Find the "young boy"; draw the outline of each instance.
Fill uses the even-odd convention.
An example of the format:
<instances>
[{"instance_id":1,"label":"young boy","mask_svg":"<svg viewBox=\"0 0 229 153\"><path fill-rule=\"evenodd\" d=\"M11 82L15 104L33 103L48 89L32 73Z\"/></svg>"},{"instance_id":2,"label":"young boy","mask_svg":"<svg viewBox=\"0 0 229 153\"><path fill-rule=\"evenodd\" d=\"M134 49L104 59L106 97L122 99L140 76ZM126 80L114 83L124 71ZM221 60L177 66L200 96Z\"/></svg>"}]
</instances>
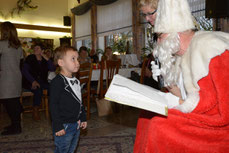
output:
<instances>
[{"instance_id":1,"label":"young boy","mask_svg":"<svg viewBox=\"0 0 229 153\"><path fill-rule=\"evenodd\" d=\"M87 128L86 115L81 99L81 93L80 82L73 75L73 73L77 72L80 66L78 60L78 52L74 48L70 47L58 47L55 51L55 55L54 60L60 67L60 73L51 81L50 88L50 109L52 121L54 136L54 140L56 148L55 149L55 153L73 153L76 148L78 141L80 133L80 126L83 129Z\"/></svg>"}]
</instances>

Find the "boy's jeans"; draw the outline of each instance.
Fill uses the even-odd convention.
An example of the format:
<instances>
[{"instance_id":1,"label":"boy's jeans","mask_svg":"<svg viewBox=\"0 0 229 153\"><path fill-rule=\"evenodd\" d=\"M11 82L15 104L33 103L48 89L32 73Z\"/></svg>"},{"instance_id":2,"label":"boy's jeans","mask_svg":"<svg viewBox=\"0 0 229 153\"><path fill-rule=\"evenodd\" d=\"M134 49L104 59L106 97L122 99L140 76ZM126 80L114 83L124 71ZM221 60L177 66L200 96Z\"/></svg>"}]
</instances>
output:
<instances>
[{"instance_id":1,"label":"boy's jeans","mask_svg":"<svg viewBox=\"0 0 229 153\"><path fill-rule=\"evenodd\" d=\"M75 123L70 123L64 124L64 126L66 134L62 136L55 136L55 132L54 135L54 139L55 147L56 147L54 152L57 153L74 153L75 150L77 145L80 133L80 129L76 129L78 128L78 124L77 122Z\"/></svg>"}]
</instances>

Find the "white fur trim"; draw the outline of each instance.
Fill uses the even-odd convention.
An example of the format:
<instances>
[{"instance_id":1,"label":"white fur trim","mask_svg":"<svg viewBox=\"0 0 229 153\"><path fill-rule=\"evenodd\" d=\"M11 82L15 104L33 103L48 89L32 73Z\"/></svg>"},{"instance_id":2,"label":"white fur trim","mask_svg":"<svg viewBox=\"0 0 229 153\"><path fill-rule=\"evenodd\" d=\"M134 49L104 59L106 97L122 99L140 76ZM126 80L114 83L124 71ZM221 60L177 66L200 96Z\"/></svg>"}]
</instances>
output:
<instances>
[{"instance_id":1,"label":"white fur trim","mask_svg":"<svg viewBox=\"0 0 229 153\"><path fill-rule=\"evenodd\" d=\"M183 104L175 108L183 112L188 113L194 110L198 104L199 100L199 92L200 88L198 84L198 81L202 78L208 75L209 69L209 64L212 58L222 54L227 49L229 49L229 35L228 33L218 32L205 32L201 31L203 32L196 32L187 51L182 57L181 67L184 78L184 82L185 88L187 92L187 98Z\"/></svg>"},{"instance_id":2,"label":"white fur trim","mask_svg":"<svg viewBox=\"0 0 229 153\"><path fill-rule=\"evenodd\" d=\"M157 11L157 16L155 21L154 30L155 32L162 33L173 33L182 32L187 30L194 29L194 24L192 18L191 13L187 0L159 0Z\"/></svg>"},{"instance_id":3,"label":"white fur trim","mask_svg":"<svg viewBox=\"0 0 229 153\"><path fill-rule=\"evenodd\" d=\"M184 103L173 108L176 109L177 109L181 111L181 112L188 113L194 110L198 104L199 100L199 96L198 92L192 92L194 93L189 93L187 98Z\"/></svg>"}]
</instances>

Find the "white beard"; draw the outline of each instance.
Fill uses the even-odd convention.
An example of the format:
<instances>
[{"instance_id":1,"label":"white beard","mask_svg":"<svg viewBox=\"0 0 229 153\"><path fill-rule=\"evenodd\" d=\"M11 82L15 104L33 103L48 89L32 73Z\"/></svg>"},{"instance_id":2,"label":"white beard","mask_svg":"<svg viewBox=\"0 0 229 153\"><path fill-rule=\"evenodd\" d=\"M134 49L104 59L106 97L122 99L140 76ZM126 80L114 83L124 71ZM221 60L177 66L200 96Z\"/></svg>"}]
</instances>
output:
<instances>
[{"instance_id":1,"label":"white beard","mask_svg":"<svg viewBox=\"0 0 229 153\"><path fill-rule=\"evenodd\" d=\"M159 44L156 47L153 52L154 57L158 57L159 60L161 64L161 69L160 67L162 78L163 76L164 82L164 86L166 87L174 85L177 85L178 81L181 71L180 67L181 57L177 56L174 54L180 50L180 42L179 35L176 33L172 33L174 34L169 34L168 37Z\"/></svg>"}]
</instances>

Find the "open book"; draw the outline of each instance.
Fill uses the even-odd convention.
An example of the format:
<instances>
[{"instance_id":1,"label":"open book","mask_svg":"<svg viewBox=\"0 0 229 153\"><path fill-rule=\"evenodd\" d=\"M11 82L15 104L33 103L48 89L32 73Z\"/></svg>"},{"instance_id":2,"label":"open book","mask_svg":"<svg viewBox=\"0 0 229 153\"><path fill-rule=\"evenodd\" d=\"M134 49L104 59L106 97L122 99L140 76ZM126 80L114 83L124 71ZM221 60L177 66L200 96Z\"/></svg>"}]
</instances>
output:
<instances>
[{"instance_id":1,"label":"open book","mask_svg":"<svg viewBox=\"0 0 229 153\"><path fill-rule=\"evenodd\" d=\"M138 108L154 112L163 115L167 116L168 114L168 108L171 108L179 104L179 98L169 93L164 93L160 91L145 85L136 82L126 78L120 75L116 74L113 79L106 94L105 95L105 99L111 101L126 105L132 106ZM169 107L168 104L168 100L169 102Z\"/></svg>"}]
</instances>

